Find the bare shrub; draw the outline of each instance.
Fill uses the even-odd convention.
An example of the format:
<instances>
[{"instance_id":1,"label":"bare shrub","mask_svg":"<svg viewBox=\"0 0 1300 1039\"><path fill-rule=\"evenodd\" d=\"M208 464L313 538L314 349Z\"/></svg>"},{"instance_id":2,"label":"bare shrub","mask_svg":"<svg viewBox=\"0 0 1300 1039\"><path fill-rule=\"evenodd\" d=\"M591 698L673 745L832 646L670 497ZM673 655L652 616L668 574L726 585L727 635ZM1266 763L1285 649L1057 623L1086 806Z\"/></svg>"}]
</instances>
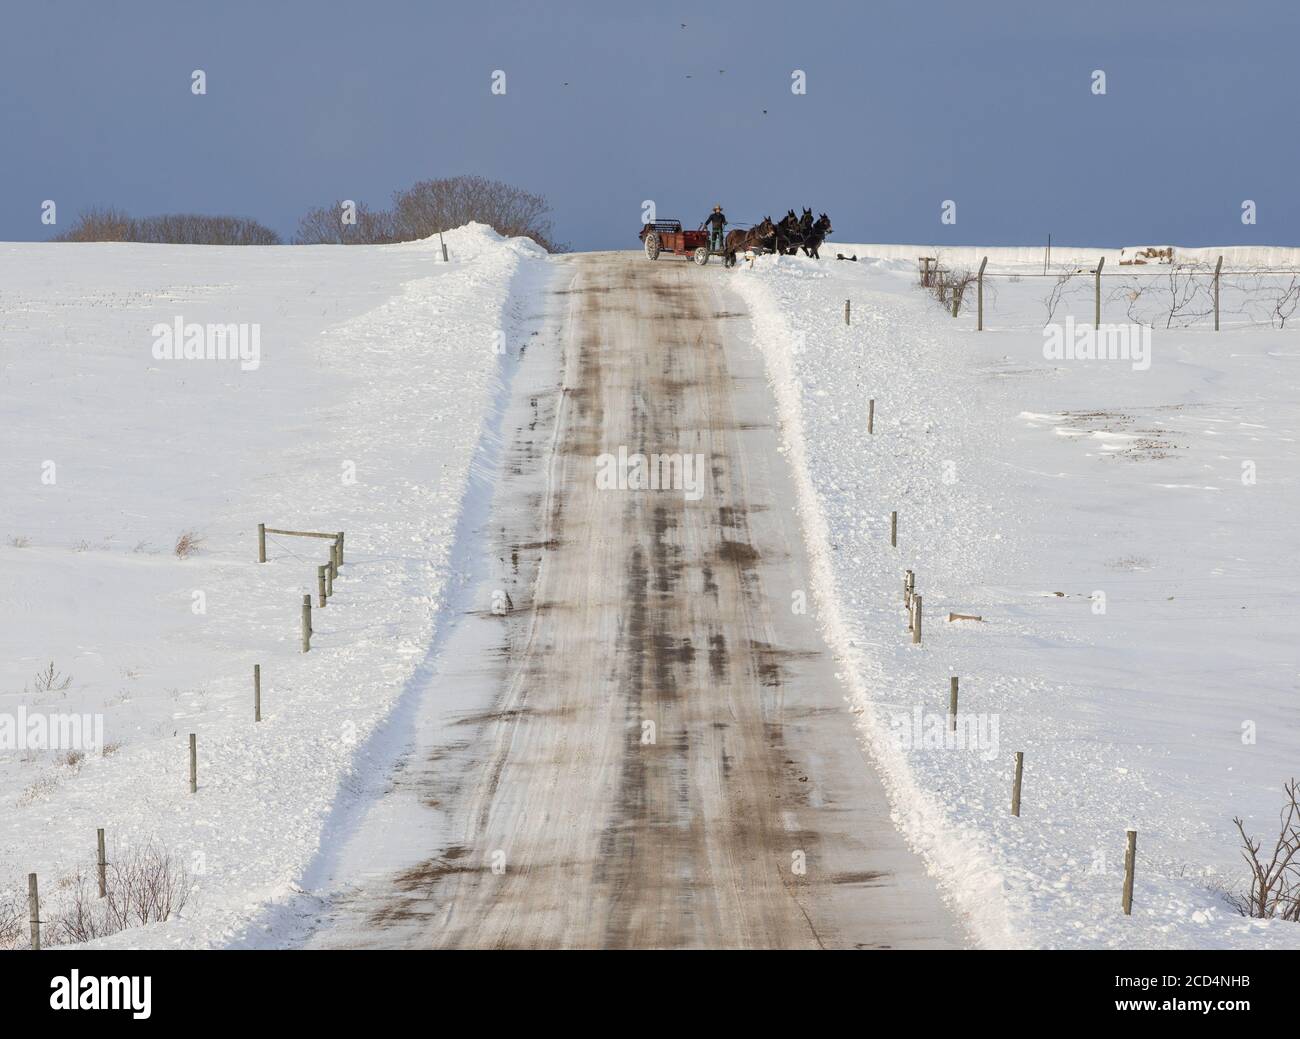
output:
<instances>
[{"instance_id":1,"label":"bare shrub","mask_svg":"<svg viewBox=\"0 0 1300 1039\"><path fill-rule=\"evenodd\" d=\"M18 946L22 936L23 922L17 899L12 892L4 891L0 893L0 950L14 949Z\"/></svg>"},{"instance_id":2,"label":"bare shrub","mask_svg":"<svg viewBox=\"0 0 1300 1039\"><path fill-rule=\"evenodd\" d=\"M34 690L39 694L51 692L64 693L71 686L72 676L64 675L57 670L55 663L51 660L46 668L34 675Z\"/></svg>"},{"instance_id":3,"label":"bare shrub","mask_svg":"<svg viewBox=\"0 0 1300 1039\"><path fill-rule=\"evenodd\" d=\"M101 756L106 757L111 756L121 749L122 742L115 740L105 743L101 751Z\"/></svg>"},{"instance_id":4,"label":"bare shrub","mask_svg":"<svg viewBox=\"0 0 1300 1039\"><path fill-rule=\"evenodd\" d=\"M29 538L25 536L14 536L10 542L11 546L19 549L28 547L31 543Z\"/></svg>"},{"instance_id":5,"label":"bare shrub","mask_svg":"<svg viewBox=\"0 0 1300 1039\"><path fill-rule=\"evenodd\" d=\"M343 223L342 199L333 204L311 209L301 218L293 240L294 244L386 244L404 240L399 236L394 213L389 210L376 210L361 201L356 204L355 223Z\"/></svg>"},{"instance_id":6,"label":"bare shrub","mask_svg":"<svg viewBox=\"0 0 1300 1039\"><path fill-rule=\"evenodd\" d=\"M1300 303L1300 276L1291 277L1290 283L1282 288L1274 304L1270 320L1273 325L1279 329L1284 328L1287 320L1293 315Z\"/></svg>"},{"instance_id":7,"label":"bare shrub","mask_svg":"<svg viewBox=\"0 0 1300 1039\"><path fill-rule=\"evenodd\" d=\"M127 929L164 921L181 911L188 900L191 880L187 870L166 850L151 839L126 849L114 847L107 855L105 898L98 898L98 886L93 873L80 868L72 879L70 900L52 921L52 944L77 944Z\"/></svg>"},{"instance_id":8,"label":"bare shrub","mask_svg":"<svg viewBox=\"0 0 1300 1039\"><path fill-rule=\"evenodd\" d=\"M93 889L91 880L80 867L72 879L70 901L55 915L46 928L47 941L49 945L80 944L114 932L109 926L109 915L106 904L99 904L97 881Z\"/></svg>"},{"instance_id":9,"label":"bare shrub","mask_svg":"<svg viewBox=\"0 0 1300 1039\"><path fill-rule=\"evenodd\" d=\"M23 807L43 801L49 797L57 787L59 780L57 774L53 772L43 772L20 793L16 803L17 807Z\"/></svg>"},{"instance_id":10,"label":"bare shrub","mask_svg":"<svg viewBox=\"0 0 1300 1039\"><path fill-rule=\"evenodd\" d=\"M55 236L53 240L63 242L131 242L155 244L245 245L280 245L281 239L277 233L254 220L242 217L181 213L135 218L116 208L90 209L81 213L69 229Z\"/></svg>"},{"instance_id":11,"label":"bare shrub","mask_svg":"<svg viewBox=\"0 0 1300 1039\"><path fill-rule=\"evenodd\" d=\"M1233 820L1241 836L1243 847L1242 855L1251 871L1251 885L1244 907L1238 906L1243 915L1258 918L1278 918L1292 922L1300 922L1300 800L1300 781L1293 778L1283 786L1288 800L1280 813L1280 832L1266 862L1260 856L1261 842L1248 836L1240 817Z\"/></svg>"},{"instance_id":12,"label":"bare shrub","mask_svg":"<svg viewBox=\"0 0 1300 1039\"><path fill-rule=\"evenodd\" d=\"M1058 273L1057 277L1044 301L1044 305L1047 311L1046 323L1052 323L1056 312L1066 294L1073 276L1071 272Z\"/></svg>"},{"instance_id":13,"label":"bare shrub","mask_svg":"<svg viewBox=\"0 0 1300 1039\"><path fill-rule=\"evenodd\" d=\"M950 271L941 269L932 278L929 291L935 300L950 314L954 313L954 306L958 313L964 301L967 287L977 280L974 272L964 269Z\"/></svg>"},{"instance_id":14,"label":"bare shrub","mask_svg":"<svg viewBox=\"0 0 1300 1039\"><path fill-rule=\"evenodd\" d=\"M1186 327L1213 315L1214 307L1212 290L1213 282L1207 275L1213 269L1203 264L1184 264L1170 267L1168 274L1169 308L1165 320L1165 328Z\"/></svg>"},{"instance_id":15,"label":"bare shrub","mask_svg":"<svg viewBox=\"0 0 1300 1039\"><path fill-rule=\"evenodd\" d=\"M76 768L81 764L85 757L85 752L75 749L68 749L64 755L62 760L65 765L71 768Z\"/></svg>"},{"instance_id":16,"label":"bare shrub","mask_svg":"<svg viewBox=\"0 0 1300 1039\"><path fill-rule=\"evenodd\" d=\"M122 242L131 240L132 226L132 218L124 211L111 207L88 209L80 213L70 228L54 236L53 241L70 242Z\"/></svg>"},{"instance_id":17,"label":"bare shrub","mask_svg":"<svg viewBox=\"0 0 1300 1039\"><path fill-rule=\"evenodd\" d=\"M174 554L179 559L186 559L193 555L204 542L203 538L190 529L181 533L174 548Z\"/></svg>"}]
</instances>

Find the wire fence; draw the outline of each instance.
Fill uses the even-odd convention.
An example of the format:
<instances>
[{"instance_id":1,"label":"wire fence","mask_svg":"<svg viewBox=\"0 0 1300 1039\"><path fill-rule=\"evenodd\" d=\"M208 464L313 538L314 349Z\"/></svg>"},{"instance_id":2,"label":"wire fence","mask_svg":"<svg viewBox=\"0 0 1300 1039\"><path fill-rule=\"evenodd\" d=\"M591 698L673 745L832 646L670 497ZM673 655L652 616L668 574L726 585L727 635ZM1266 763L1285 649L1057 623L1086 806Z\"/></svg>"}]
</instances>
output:
<instances>
[{"instance_id":1,"label":"wire fence","mask_svg":"<svg viewBox=\"0 0 1300 1039\"><path fill-rule=\"evenodd\" d=\"M1037 328L1066 320L1097 325L1119 321L1161 329L1267 326L1276 329L1300 327L1300 269L1252 266L1224 269L1221 263L1190 262L1106 267L1104 257L1094 266L1060 266L1044 271L988 271L986 258L977 270L944 267L935 257L918 258L919 285L930 293L956 318L965 313L975 316L977 331L990 327L1009 328Z\"/></svg>"}]
</instances>

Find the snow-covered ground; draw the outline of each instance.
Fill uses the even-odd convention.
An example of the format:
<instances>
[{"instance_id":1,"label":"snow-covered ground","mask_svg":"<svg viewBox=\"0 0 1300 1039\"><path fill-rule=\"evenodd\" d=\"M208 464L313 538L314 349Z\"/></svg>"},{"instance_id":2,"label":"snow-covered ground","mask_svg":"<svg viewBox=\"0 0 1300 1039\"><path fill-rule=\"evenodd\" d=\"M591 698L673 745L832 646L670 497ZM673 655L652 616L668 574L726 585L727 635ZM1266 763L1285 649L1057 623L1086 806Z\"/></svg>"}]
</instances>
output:
<instances>
[{"instance_id":1,"label":"snow-covered ground","mask_svg":"<svg viewBox=\"0 0 1300 1039\"><path fill-rule=\"evenodd\" d=\"M822 257L857 253L858 263L765 257L732 279L750 304L799 486L794 488L814 563L824 629L841 659L865 739L886 777L900 824L987 945L1054 947L1300 946L1300 927L1235 915L1219 892L1246 883L1233 816L1272 849L1284 781L1300 772L1297 646L1292 615L1298 578L1296 440L1300 432L1300 329L1154 330L1148 370L1122 360L1048 360L1043 352L1046 279L1000 280L994 314L1007 330L976 333L972 314L950 318L916 286L916 247L827 246ZM931 735L945 728L950 676L960 676L960 714L978 725L974 747L935 747ZM1133 916L1119 911L1126 827L1139 831ZM923 644L910 644L901 584L910 567L924 603ZM1023 808L1018 820L1008 812L1015 751L1025 753ZM1042 265L1041 249L996 258L1003 271ZM890 511L898 510L898 548L889 547ZM867 434L867 399L875 398L875 435ZM983 616L983 621L947 621L950 612ZM843 325L844 300L852 299L852 325ZM1091 320L1091 298L1073 317ZM1125 321L1123 306L1103 319Z\"/></svg>"},{"instance_id":2,"label":"snow-covered ground","mask_svg":"<svg viewBox=\"0 0 1300 1039\"><path fill-rule=\"evenodd\" d=\"M531 311L550 271L540 249L474 224L446 235L452 262L443 265L437 241L385 247L212 248L127 245L0 245L0 487L0 716L101 715L105 746L71 762L63 751L0 748L0 891L16 896L25 920L27 872L40 874L47 943L70 900L70 878L94 863L96 827L106 828L110 860L151 839L191 874L193 892L178 919L105 940L106 945L201 946L227 943L269 903L289 897L316 852L326 820L387 769L402 738L384 727L458 595L467 531L457 529L469 502L490 492L500 442L495 434ZM245 359L158 359L156 324L257 323L260 352ZM316 591L316 567L327 560L327 541L271 536L266 565L257 564L257 523L299 530L346 531L346 561L327 608L314 610L311 653L298 647L302 596ZM35 676L51 662L71 684L37 693ZM198 794L188 792L188 734L198 734ZM263 721L253 723L252 665L261 664ZM186 530L202 539L197 552L181 560L173 550Z\"/></svg>"},{"instance_id":3,"label":"snow-covered ground","mask_svg":"<svg viewBox=\"0 0 1300 1039\"><path fill-rule=\"evenodd\" d=\"M346 882L351 861L322 860L321 837L362 816L412 732L432 739L450 707L421 701L431 650L486 566L474 522L496 486L511 381L553 269L531 245L474 226L447 234L452 263L442 265L437 245L218 249L121 245L0 245L0 726L19 714L103 717L105 747L69 762L66 752L0 748L0 925L6 891L25 916L25 874L39 873L47 935L71 901L71 877L93 865L96 827L107 829L110 860L151 839L190 872L191 898L177 919L100 942L148 947L271 944L308 928L317 892ZM990 253L989 332L945 314L916 287L915 258L932 248L826 245L822 261L761 258L752 269L694 271L728 281L748 300L785 434L824 627L903 828L985 945L1300 947L1300 928L1238 917L1220 893L1245 884L1233 816L1271 848L1284 781L1300 770L1296 645L1289 616L1297 581L1295 448L1300 399L1300 331L1241 324L1152 331L1150 363L1046 359L1040 249L944 251L947 263L972 267ZM182 322L257 323L260 351L253 361L156 359L155 325ZM347 560L306 655L299 653L299 607L326 555L325 542L271 536L268 564L257 564L256 525L347 532ZM961 717L975 722L973 749L926 746L945 719L950 675L961 676ZM1179 250L1197 262L1300 267L1293 250ZM1119 913L1125 827L1139 830L1134 916ZM924 643L910 644L900 594L907 567L925 601ZM1013 754L1025 752L1023 812L1008 814ZM405 819L371 813L357 831L373 844ZM1056 316L1090 319L1087 291L1065 296ZM188 733L198 734L198 794L188 793ZM264 721L253 723L251 671L261 663ZM1055 248L1053 262L1089 264L1098 250ZM173 548L187 530L202 542L183 560ZM43 692L35 679L52 661L60 679ZM899 548L888 546L889 511L899 511ZM457 696L491 695L487 685L463 682ZM1111 300L1105 317L1125 321L1125 301ZM868 397L876 399L875 434L866 434ZM394 862L414 851L394 835Z\"/></svg>"}]
</instances>

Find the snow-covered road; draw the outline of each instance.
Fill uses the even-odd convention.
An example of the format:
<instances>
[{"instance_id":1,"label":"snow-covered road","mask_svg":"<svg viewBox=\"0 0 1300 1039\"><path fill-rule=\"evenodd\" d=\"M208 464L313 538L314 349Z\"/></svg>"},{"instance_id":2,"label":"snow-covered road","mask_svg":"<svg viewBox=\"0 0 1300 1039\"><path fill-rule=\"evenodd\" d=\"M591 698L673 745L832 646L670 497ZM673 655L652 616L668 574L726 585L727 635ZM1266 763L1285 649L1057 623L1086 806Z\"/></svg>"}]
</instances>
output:
<instances>
[{"instance_id":1,"label":"snow-covered road","mask_svg":"<svg viewBox=\"0 0 1300 1039\"><path fill-rule=\"evenodd\" d=\"M487 610L493 578L484 583L480 610L461 624L494 627L505 659L503 687L493 713L476 717L462 755L463 778L453 783L454 822L444 844L393 876L374 875L315 940L327 945L522 947L886 947L959 945L962 931L893 825L884 792L857 742L833 663L816 626L787 467L778 449L773 406L747 317L719 271L624 254L590 254L564 260L557 288L565 368L543 508L535 515L540 562L531 599L513 595L506 625ZM654 489L637 489L636 454L682 456ZM445 772L454 747L430 752ZM452 692L450 679L429 689L434 700ZM355 869L374 874L363 853L355 853ZM404 819L421 811L411 798Z\"/></svg>"}]
</instances>

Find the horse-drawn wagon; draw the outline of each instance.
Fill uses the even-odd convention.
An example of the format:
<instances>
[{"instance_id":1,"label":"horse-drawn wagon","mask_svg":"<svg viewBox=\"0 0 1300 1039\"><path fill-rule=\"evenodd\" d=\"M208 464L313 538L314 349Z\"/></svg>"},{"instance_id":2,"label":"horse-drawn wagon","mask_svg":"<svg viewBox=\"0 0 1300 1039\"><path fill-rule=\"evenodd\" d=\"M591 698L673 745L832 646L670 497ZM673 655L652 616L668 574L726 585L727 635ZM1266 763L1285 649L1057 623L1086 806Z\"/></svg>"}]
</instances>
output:
<instances>
[{"instance_id":1,"label":"horse-drawn wagon","mask_svg":"<svg viewBox=\"0 0 1300 1039\"><path fill-rule=\"evenodd\" d=\"M718 255L709 248L709 233L705 230L683 229L680 220L671 219L655 221L643 224L639 236L648 259L655 260L664 252L682 256L690 256L698 266L706 264L710 255Z\"/></svg>"},{"instance_id":2,"label":"horse-drawn wagon","mask_svg":"<svg viewBox=\"0 0 1300 1039\"><path fill-rule=\"evenodd\" d=\"M642 225L639 236L648 259L656 260L662 252L692 257L695 263L704 266L712 255L722 256L727 267L734 266L740 253L746 254L775 253L779 255L795 255L802 249L810 258L820 259L818 249L832 230L829 217L824 213L814 221L811 209L805 208L801 219L792 208L782 220L774 223L769 216L751 227L737 227L727 232L722 250L711 248L708 230L684 230L679 220L672 219L649 222Z\"/></svg>"}]
</instances>

